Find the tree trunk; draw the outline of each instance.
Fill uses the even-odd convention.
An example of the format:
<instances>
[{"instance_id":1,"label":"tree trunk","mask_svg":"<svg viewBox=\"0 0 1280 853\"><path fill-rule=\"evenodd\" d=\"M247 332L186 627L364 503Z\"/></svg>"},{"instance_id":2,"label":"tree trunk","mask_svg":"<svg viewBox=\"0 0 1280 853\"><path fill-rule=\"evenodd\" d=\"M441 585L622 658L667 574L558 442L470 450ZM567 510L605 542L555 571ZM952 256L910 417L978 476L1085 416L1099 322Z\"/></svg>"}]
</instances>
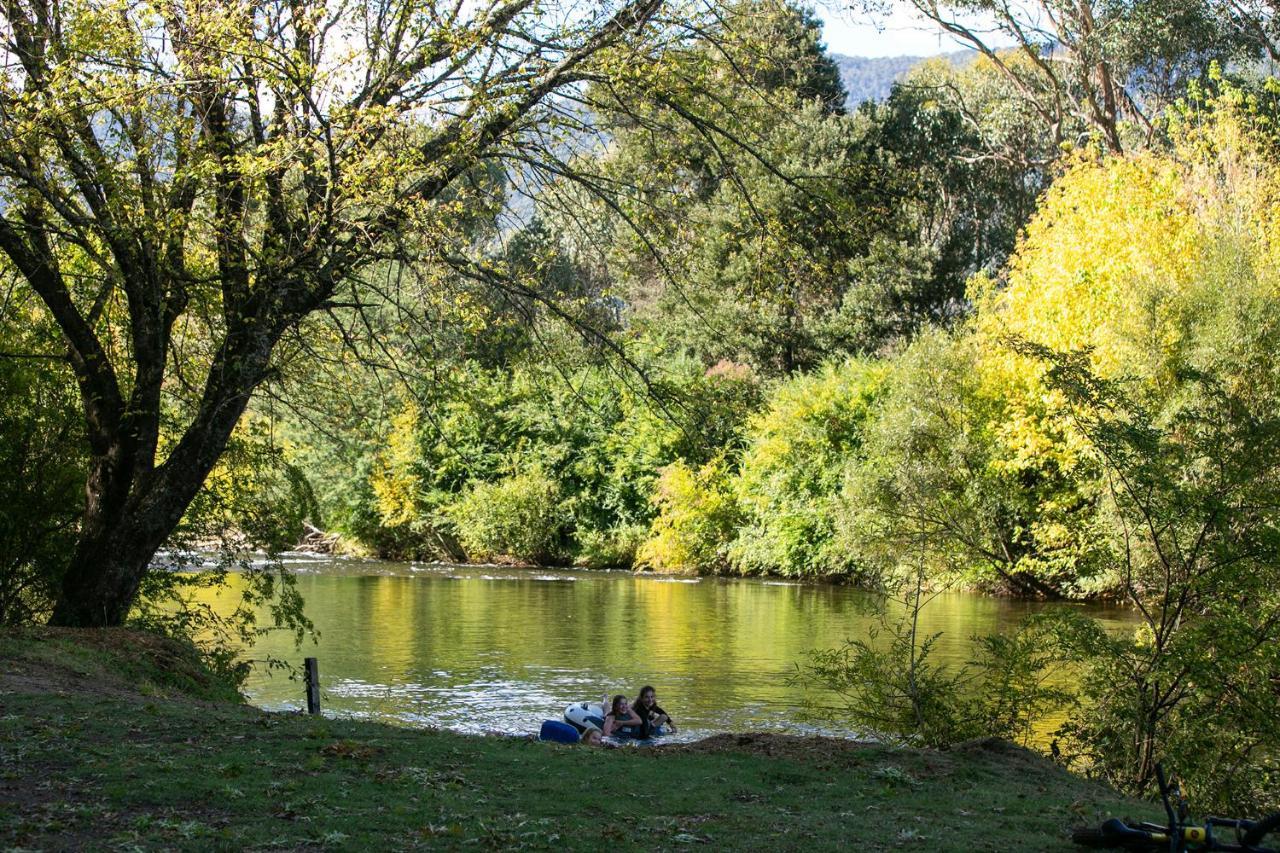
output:
<instances>
[{"instance_id":1,"label":"tree trunk","mask_svg":"<svg viewBox=\"0 0 1280 853\"><path fill-rule=\"evenodd\" d=\"M137 465L132 453L119 449L132 447L155 448L154 436L120 436L94 461L86 487L87 501L79 540L63 579L62 589L48 624L72 627L107 627L124 623L155 553L171 535L219 459L253 392L265 376L272 349L280 333L276 330L232 336L219 350L197 415L162 466Z\"/></svg>"},{"instance_id":2,"label":"tree trunk","mask_svg":"<svg viewBox=\"0 0 1280 853\"><path fill-rule=\"evenodd\" d=\"M117 535L97 540L80 539L63 579L62 590L48 624L75 627L107 627L121 625L127 617L141 582L160 544L135 539L131 541Z\"/></svg>"},{"instance_id":3,"label":"tree trunk","mask_svg":"<svg viewBox=\"0 0 1280 853\"><path fill-rule=\"evenodd\" d=\"M206 459L186 461L181 470L165 471L169 475L141 484L132 482L108 499L90 497L77 544L66 570L49 624L70 627L106 627L123 625L156 552L170 536L213 467L234 426L235 421L216 438L217 452ZM121 499L122 491L130 496Z\"/></svg>"}]
</instances>

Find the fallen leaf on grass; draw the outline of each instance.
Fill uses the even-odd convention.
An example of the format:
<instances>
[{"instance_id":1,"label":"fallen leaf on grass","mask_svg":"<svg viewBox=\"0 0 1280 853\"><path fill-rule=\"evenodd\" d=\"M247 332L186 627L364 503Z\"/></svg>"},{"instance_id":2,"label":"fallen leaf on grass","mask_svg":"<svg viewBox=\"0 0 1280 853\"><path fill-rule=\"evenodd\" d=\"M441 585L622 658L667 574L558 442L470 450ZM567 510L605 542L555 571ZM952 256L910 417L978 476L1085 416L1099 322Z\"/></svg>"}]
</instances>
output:
<instances>
[{"instance_id":1,"label":"fallen leaf on grass","mask_svg":"<svg viewBox=\"0 0 1280 853\"><path fill-rule=\"evenodd\" d=\"M420 836L424 837L447 836L460 837L464 834L464 830L461 824L457 823L449 824L428 824L422 827L417 831Z\"/></svg>"},{"instance_id":2,"label":"fallen leaf on grass","mask_svg":"<svg viewBox=\"0 0 1280 853\"><path fill-rule=\"evenodd\" d=\"M683 844L708 843L712 840L709 837L696 835L691 833L679 833L673 837L673 841Z\"/></svg>"},{"instance_id":3,"label":"fallen leaf on grass","mask_svg":"<svg viewBox=\"0 0 1280 853\"><path fill-rule=\"evenodd\" d=\"M449 767L439 769L414 767L406 767L401 769L401 775L414 783L438 789L474 787L461 772Z\"/></svg>"},{"instance_id":4,"label":"fallen leaf on grass","mask_svg":"<svg viewBox=\"0 0 1280 853\"><path fill-rule=\"evenodd\" d=\"M352 758L360 760L366 760L382 751L380 747L372 746L348 740L338 740L330 743L321 748L321 753L327 756L333 757Z\"/></svg>"}]
</instances>

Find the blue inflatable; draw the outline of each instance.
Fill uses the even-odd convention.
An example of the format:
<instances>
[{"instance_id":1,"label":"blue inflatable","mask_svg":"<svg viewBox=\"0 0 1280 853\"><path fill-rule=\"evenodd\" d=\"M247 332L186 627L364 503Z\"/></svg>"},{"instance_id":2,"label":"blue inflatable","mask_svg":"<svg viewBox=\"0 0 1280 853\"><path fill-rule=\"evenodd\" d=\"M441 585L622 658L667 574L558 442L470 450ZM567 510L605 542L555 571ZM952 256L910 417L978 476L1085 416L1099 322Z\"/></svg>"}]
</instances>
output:
<instances>
[{"instance_id":1,"label":"blue inflatable","mask_svg":"<svg viewBox=\"0 0 1280 853\"><path fill-rule=\"evenodd\" d=\"M542 724L539 736L539 740L570 744L577 744L580 736L576 728L568 723L554 720L546 720Z\"/></svg>"}]
</instances>

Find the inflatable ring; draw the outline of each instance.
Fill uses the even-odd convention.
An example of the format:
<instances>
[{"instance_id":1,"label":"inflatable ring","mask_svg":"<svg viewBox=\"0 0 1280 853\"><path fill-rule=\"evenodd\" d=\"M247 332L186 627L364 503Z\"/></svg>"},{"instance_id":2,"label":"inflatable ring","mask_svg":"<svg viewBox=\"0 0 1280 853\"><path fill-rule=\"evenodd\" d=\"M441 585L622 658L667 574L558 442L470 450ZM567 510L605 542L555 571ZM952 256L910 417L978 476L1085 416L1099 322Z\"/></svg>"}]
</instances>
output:
<instances>
[{"instance_id":1,"label":"inflatable ring","mask_svg":"<svg viewBox=\"0 0 1280 853\"><path fill-rule=\"evenodd\" d=\"M573 703L565 709L564 716L565 721L577 729L581 733L589 729L603 730L605 712L603 704L588 702Z\"/></svg>"}]
</instances>

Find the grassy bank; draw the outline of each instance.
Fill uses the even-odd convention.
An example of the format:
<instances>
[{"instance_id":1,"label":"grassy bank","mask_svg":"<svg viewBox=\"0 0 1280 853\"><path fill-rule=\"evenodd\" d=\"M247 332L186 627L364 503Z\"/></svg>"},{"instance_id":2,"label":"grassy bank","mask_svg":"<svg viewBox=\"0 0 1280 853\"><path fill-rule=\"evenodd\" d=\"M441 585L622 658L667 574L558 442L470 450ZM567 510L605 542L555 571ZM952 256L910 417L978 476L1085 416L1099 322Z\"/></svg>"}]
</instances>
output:
<instances>
[{"instance_id":1,"label":"grassy bank","mask_svg":"<svg viewBox=\"0 0 1280 853\"><path fill-rule=\"evenodd\" d=\"M43 631L0 635L0 846L28 848L396 849L417 847L562 849L719 847L741 849L1069 850L1067 828L1112 813L1148 813L1152 810L1064 772L1029 752L996 743L941 753L901 750L824 739L728 734L683 747L609 750L554 746L516 738L464 736L360 722L266 713L233 702L177 646L124 632L88 634Z\"/></svg>"}]
</instances>

